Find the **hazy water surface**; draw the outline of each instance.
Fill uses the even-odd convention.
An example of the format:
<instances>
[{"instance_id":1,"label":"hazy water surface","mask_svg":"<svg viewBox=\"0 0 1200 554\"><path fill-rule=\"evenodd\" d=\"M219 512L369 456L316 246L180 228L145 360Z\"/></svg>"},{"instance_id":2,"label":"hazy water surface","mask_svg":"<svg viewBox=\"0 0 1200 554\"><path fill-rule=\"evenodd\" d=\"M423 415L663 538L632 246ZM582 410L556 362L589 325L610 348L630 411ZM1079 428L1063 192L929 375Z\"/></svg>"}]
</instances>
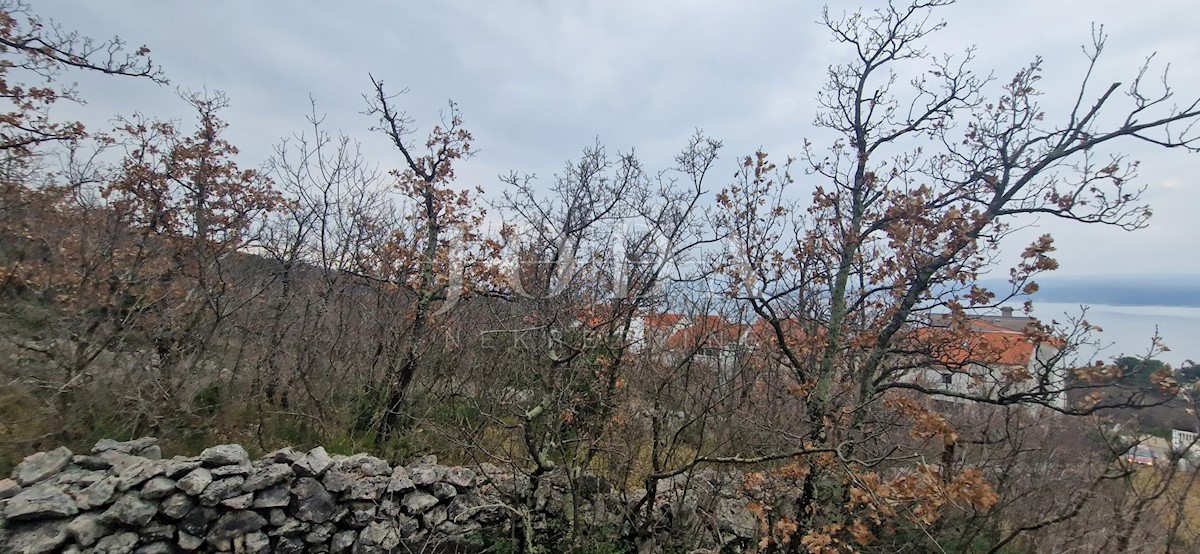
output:
<instances>
[{"instance_id":1,"label":"hazy water surface","mask_svg":"<svg viewBox=\"0 0 1200 554\"><path fill-rule=\"evenodd\" d=\"M1124 354L1137 356L1146 355L1156 328L1162 340L1172 350L1155 357L1178 368L1186 359L1200 361L1200 307L1150 306L1092 304L1088 306L1086 318L1090 323L1100 326L1104 331L1096 336L1107 346L1099 355L1105 359ZM1065 314L1077 317L1081 312L1081 303L1036 302L1033 315L1044 321L1055 319L1065 322Z\"/></svg>"}]
</instances>

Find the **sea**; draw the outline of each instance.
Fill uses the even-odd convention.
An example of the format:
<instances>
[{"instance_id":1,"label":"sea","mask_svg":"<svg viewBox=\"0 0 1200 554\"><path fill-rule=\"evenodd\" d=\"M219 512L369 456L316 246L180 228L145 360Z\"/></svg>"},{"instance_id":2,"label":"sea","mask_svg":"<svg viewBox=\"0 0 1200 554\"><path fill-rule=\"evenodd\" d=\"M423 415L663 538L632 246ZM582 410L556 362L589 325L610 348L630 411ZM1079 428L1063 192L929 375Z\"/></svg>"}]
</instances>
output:
<instances>
[{"instance_id":1,"label":"sea","mask_svg":"<svg viewBox=\"0 0 1200 554\"><path fill-rule=\"evenodd\" d=\"M1200 362L1200 307L1087 304L1059 302L1035 302L1033 315L1043 321L1056 320L1063 323L1080 317L1103 330L1093 335L1098 345L1082 348L1079 361L1098 360L1110 361L1114 358L1127 355L1140 357L1149 355L1176 368L1186 365L1191 361ZM1153 338L1156 332L1169 351L1151 351Z\"/></svg>"}]
</instances>

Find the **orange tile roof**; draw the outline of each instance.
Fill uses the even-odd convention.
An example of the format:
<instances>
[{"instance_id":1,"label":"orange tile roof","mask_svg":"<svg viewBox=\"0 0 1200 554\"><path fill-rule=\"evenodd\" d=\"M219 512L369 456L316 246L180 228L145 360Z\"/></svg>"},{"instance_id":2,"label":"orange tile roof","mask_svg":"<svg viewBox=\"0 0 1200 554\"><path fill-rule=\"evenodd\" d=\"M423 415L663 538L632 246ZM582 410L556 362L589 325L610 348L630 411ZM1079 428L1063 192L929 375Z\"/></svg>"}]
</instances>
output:
<instances>
[{"instance_id":1,"label":"orange tile roof","mask_svg":"<svg viewBox=\"0 0 1200 554\"><path fill-rule=\"evenodd\" d=\"M964 367L970 364L1027 366L1035 354L1036 344L1026 333L984 318L968 318L970 330L956 329L938 323L950 321L947 316L935 321L933 326L923 327L910 334L912 351L928 355L935 361L950 367ZM759 318L749 324L731 322L722 316L705 314L693 315L665 312L645 315L641 317L646 337L669 349L706 348L724 348L745 342L749 347L773 345L777 338L771 325L764 319ZM795 320L782 320L781 324L785 337L793 348L804 345L811 335ZM611 305L597 305L578 316L581 322L591 326L602 324L610 318ZM1053 339L1048 343L1058 345Z\"/></svg>"},{"instance_id":2,"label":"orange tile roof","mask_svg":"<svg viewBox=\"0 0 1200 554\"><path fill-rule=\"evenodd\" d=\"M652 328L656 330L669 330L685 318L683 314L667 313L651 314L643 317L643 322L647 329Z\"/></svg>"},{"instance_id":3,"label":"orange tile roof","mask_svg":"<svg viewBox=\"0 0 1200 554\"><path fill-rule=\"evenodd\" d=\"M942 364L961 367L972 363L981 364L997 364L1015 366L1026 366L1034 356L1035 346L1024 333L981 320L973 320L970 331L965 333L944 327L929 327L920 329L916 334L919 348L928 352L931 357Z\"/></svg>"},{"instance_id":4,"label":"orange tile roof","mask_svg":"<svg viewBox=\"0 0 1200 554\"><path fill-rule=\"evenodd\" d=\"M666 342L666 348L726 348L740 343L747 327L746 325L729 322L720 316L712 315L701 315L695 317L669 336Z\"/></svg>"},{"instance_id":5,"label":"orange tile roof","mask_svg":"<svg viewBox=\"0 0 1200 554\"><path fill-rule=\"evenodd\" d=\"M773 344L777 339L775 331L770 322L763 318L759 318L752 323L750 327L750 333L754 340L767 344ZM809 334L803 329L801 325L790 319L780 320L780 325L784 335L790 342L799 343L808 338Z\"/></svg>"}]
</instances>

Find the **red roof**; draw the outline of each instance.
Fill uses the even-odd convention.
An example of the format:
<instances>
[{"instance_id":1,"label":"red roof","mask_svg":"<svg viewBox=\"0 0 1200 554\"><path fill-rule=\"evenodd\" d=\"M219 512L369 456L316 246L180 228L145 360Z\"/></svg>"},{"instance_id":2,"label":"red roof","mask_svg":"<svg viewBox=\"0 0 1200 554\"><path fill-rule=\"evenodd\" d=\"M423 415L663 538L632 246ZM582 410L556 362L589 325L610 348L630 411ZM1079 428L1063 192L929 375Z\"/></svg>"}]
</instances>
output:
<instances>
[{"instance_id":1,"label":"red roof","mask_svg":"<svg viewBox=\"0 0 1200 554\"><path fill-rule=\"evenodd\" d=\"M669 336L666 342L666 348L725 348L740 343L747 327L743 324L730 323L720 316L712 315L701 315L687 319L683 327L677 330ZM675 319L677 323L684 318Z\"/></svg>"},{"instance_id":2,"label":"red roof","mask_svg":"<svg viewBox=\"0 0 1200 554\"><path fill-rule=\"evenodd\" d=\"M643 317L643 322L646 328L661 331L667 331L672 329L681 321L685 319L685 315L672 313L664 313L660 314L651 314Z\"/></svg>"},{"instance_id":3,"label":"red roof","mask_svg":"<svg viewBox=\"0 0 1200 554\"><path fill-rule=\"evenodd\" d=\"M975 320L971 322L971 329L966 332L945 327L931 327L923 328L917 332L919 344L915 346L923 351L927 351L935 360L946 365L959 367L971 364L997 364L1015 366L1027 366L1035 353L1035 345L1024 333L985 321Z\"/></svg>"}]
</instances>

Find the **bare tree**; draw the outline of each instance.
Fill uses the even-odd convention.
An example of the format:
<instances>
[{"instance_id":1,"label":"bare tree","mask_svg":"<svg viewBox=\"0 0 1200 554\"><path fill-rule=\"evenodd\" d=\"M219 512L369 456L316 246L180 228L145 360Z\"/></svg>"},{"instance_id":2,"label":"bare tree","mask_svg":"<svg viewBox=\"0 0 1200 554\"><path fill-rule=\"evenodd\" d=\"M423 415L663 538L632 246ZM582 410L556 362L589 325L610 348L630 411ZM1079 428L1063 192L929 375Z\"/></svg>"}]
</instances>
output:
<instances>
[{"instance_id":1,"label":"bare tree","mask_svg":"<svg viewBox=\"0 0 1200 554\"><path fill-rule=\"evenodd\" d=\"M512 391L509 399L486 410L497 421L506 421L522 448L493 454L529 474L534 484L561 469L569 486L572 509L566 540L582 545L599 532L586 526L582 504L594 491L588 471L598 459L621 464L645 442L631 439L627 432L640 426L635 406L641 402L630 383L649 367L645 361L659 348L646 345L642 318L665 307L668 284L687 277L694 268L678 263L708 239L699 225L700 200L706 193L704 182L721 145L697 132L676 159L676 166L659 174L649 175L633 153L611 157L600 143L586 148L580 158L567 164L545 191L538 188L533 177L513 174L504 179L511 187L500 206L513 226L507 229L512 262L508 270L509 292L518 308L512 320L491 333L523 338L498 344L509 351L516 367L488 375L492 383L502 378L500 391ZM533 493L524 509L530 513L537 507ZM522 536L528 548L534 546L535 536Z\"/></svg>"},{"instance_id":2,"label":"bare tree","mask_svg":"<svg viewBox=\"0 0 1200 554\"><path fill-rule=\"evenodd\" d=\"M487 283L487 263L498 244L485 238L481 232L484 213L473 199L478 190L454 189L454 163L472 156L471 135L464 127L461 115L453 102L441 125L433 127L423 146L424 154L410 138L413 122L395 106L396 96L386 93L383 82L372 78L373 90L367 98L368 114L379 119L374 129L386 135L404 159L403 169L392 172L396 192L410 201L401 228L384 230L389 235L365 261L373 276L401 287L413 296L413 310L405 325L407 346L389 365L383 396L383 408L376 421L380 441L388 440L399 421L400 411L418 370L422 348L426 347L431 324L439 305L447 308L463 295L465 283Z\"/></svg>"},{"instance_id":3,"label":"bare tree","mask_svg":"<svg viewBox=\"0 0 1200 554\"><path fill-rule=\"evenodd\" d=\"M948 451L958 437L936 410L901 399L900 390L993 405L1034 404L1066 414L1086 414L1104 406L1130 403L1130 397L1099 399L1086 405L1056 405L1049 400L1067 392L1025 388L1005 394L951 392L910 378L916 368L944 363L936 342L966 338L971 325L969 316L1036 289L1032 276L1056 268L1051 237L1043 236L1024 250L1021 263L1011 270L1011 290L997 294L978 285L1017 219L1030 213L1131 229L1143 226L1149 214L1132 182L1135 167L1118 154L1102 158L1102 151L1126 139L1192 150L1196 139L1188 132L1200 113L1196 101L1175 104L1172 90L1165 85L1151 93L1145 67L1127 88L1127 106L1116 106L1120 82L1094 90L1090 78L1106 40L1099 31L1087 52L1088 68L1072 110L1060 117L1043 113L1038 103L1041 59L1031 62L1008 81L997 83L970 70L974 51L942 56L928 54L921 42L943 26L932 14L950 1L934 0L835 17L826 10L823 21L837 42L846 46L851 61L830 68L815 123L839 136L827 150L808 145L799 160L813 187L809 204L784 191L797 187L791 160L779 168L762 152L746 158L736 181L718 197L723 209L716 222L731 239L725 266L733 291L770 325L783 362L795 374L806 415L798 441L839 451L835 462L808 457L797 462L805 471L793 512L798 520L786 539L790 545L866 542L863 513L841 508L872 480L863 478L892 451L875 426L899 407L920 431L943 437ZM967 467L956 475L929 473L916 481L922 486L938 487L947 497L983 508L997 501L978 471ZM1006 377L1015 381L1054 382L1054 361ZM1032 326L1023 332L1035 344L1061 339L1061 329ZM952 313L947 330L934 332L932 313ZM903 473L881 484L893 493L910 478ZM925 67L905 80L902 73L922 62ZM890 501L874 490L874 508ZM1114 110L1125 110L1115 125L1107 124ZM801 332L788 332L785 325L798 325Z\"/></svg>"},{"instance_id":4,"label":"bare tree","mask_svg":"<svg viewBox=\"0 0 1200 554\"><path fill-rule=\"evenodd\" d=\"M153 62L145 45L131 52L120 38L101 41L64 29L52 21L46 21L33 13L29 5L21 0L5 0L0 6L0 40L5 62L0 68L0 95L11 107L0 127L0 150L7 156L28 156L38 144L76 140L85 136L83 125L78 122L59 122L52 119L49 112L51 107L60 100L82 102L72 86L64 86L55 82L64 70L94 71L114 75L148 78L159 83L167 83L161 69Z\"/></svg>"}]
</instances>

